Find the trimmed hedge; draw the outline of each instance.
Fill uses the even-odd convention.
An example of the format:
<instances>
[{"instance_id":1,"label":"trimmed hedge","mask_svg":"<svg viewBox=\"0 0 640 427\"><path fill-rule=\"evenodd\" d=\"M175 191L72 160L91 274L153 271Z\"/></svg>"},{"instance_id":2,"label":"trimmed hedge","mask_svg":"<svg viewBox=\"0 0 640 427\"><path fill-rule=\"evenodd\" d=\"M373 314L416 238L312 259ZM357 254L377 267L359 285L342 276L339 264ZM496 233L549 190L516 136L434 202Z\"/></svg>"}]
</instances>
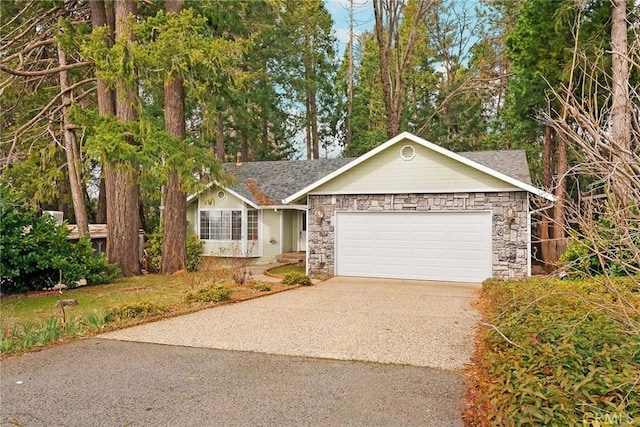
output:
<instances>
[{"instance_id":1,"label":"trimmed hedge","mask_svg":"<svg viewBox=\"0 0 640 427\"><path fill-rule=\"evenodd\" d=\"M472 402L473 420L468 420L469 424L492 425L606 425L640 423L640 338L637 334L640 323L640 298L636 280L628 279L615 281L615 290L595 280L572 281L530 279L525 281L509 282L490 280L484 283L481 303L487 323L491 326L481 342L476 357L478 373L476 399L487 399L483 402ZM623 300L628 304L624 315Z\"/></svg>"}]
</instances>

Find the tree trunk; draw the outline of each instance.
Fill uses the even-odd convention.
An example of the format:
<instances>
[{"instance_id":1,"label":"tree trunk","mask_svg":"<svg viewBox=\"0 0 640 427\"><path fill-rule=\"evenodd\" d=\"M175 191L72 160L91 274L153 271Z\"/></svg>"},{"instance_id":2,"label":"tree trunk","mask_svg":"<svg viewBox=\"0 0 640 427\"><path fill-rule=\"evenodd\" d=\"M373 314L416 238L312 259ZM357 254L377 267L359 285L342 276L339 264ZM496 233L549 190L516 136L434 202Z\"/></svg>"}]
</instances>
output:
<instances>
[{"instance_id":1,"label":"tree trunk","mask_svg":"<svg viewBox=\"0 0 640 427\"><path fill-rule=\"evenodd\" d=\"M217 123L216 146L216 157L220 162L224 162L225 155L224 132L224 125L222 113L217 113Z\"/></svg>"},{"instance_id":2,"label":"tree trunk","mask_svg":"<svg viewBox=\"0 0 640 427\"><path fill-rule=\"evenodd\" d=\"M612 160L617 168L626 169L632 159L631 146L631 105L629 91L629 75L626 6L627 0L611 0L612 8L612 26L611 30L612 56L612 102L611 125L611 139L614 146ZM623 174L611 173L611 177L613 190L619 200L624 202L628 197L630 193L629 183L623 178Z\"/></svg>"},{"instance_id":3,"label":"tree trunk","mask_svg":"<svg viewBox=\"0 0 640 427\"><path fill-rule=\"evenodd\" d=\"M547 191L551 191L553 170L552 157L552 153L554 149L554 136L552 127L546 124L544 132L543 166L544 172L543 181L544 189ZM540 234L539 238L541 242L545 242L549 240L550 236L549 229L549 224L550 218L546 211L541 211ZM548 259L545 249L547 244L543 243L541 247L542 249L542 259L545 263Z\"/></svg>"},{"instance_id":4,"label":"tree trunk","mask_svg":"<svg viewBox=\"0 0 640 427\"><path fill-rule=\"evenodd\" d=\"M162 260L161 272L164 274L171 274L175 272L186 268L186 196L181 189L181 180L177 171L173 170L168 178L165 193L165 205L163 225L163 237Z\"/></svg>"},{"instance_id":5,"label":"tree trunk","mask_svg":"<svg viewBox=\"0 0 640 427\"><path fill-rule=\"evenodd\" d=\"M313 159L319 159L319 145L318 124L318 120L316 100L316 94L311 90L309 99L310 117L311 121L310 125L311 129L311 135L313 155Z\"/></svg>"},{"instance_id":6,"label":"tree trunk","mask_svg":"<svg viewBox=\"0 0 640 427\"><path fill-rule=\"evenodd\" d=\"M353 50L354 38L354 4L353 0L350 0L349 5L349 20L350 24L349 31L348 60L348 73L347 80L348 78L347 97L347 108L345 128L345 147L352 145L353 139L352 119L353 113L353 94L354 90L353 86L354 78L354 54Z\"/></svg>"},{"instance_id":7,"label":"tree trunk","mask_svg":"<svg viewBox=\"0 0 640 427\"><path fill-rule=\"evenodd\" d=\"M100 181L97 205L96 218L96 224L106 224L106 190L105 179L101 177Z\"/></svg>"},{"instance_id":8,"label":"tree trunk","mask_svg":"<svg viewBox=\"0 0 640 427\"><path fill-rule=\"evenodd\" d=\"M309 112L310 108L309 93L307 89L305 101L305 120L306 142L306 156L307 160L311 159L313 158L312 141L312 135L311 130Z\"/></svg>"},{"instance_id":9,"label":"tree trunk","mask_svg":"<svg viewBox=\"0 0 640 427\"><path fill-rule=\"evenodd\" d=\"M89 235L88 217L84 198L84 194L80 168L80 155L77 143L75 131L69 118L69 114L72 102L72 94L69 90L68 71L64 68L59 74L60 89L62 93L61 99L63 108L62 112L64 143L70 188L76 225L79 236ZM67 57L60 44L57 44L57 51L60 67L66 67L67 63Z\"/></svg>"},{"instance_id":10,"label":"tree trunk","mask_svg":"<svg viewBox=\"0 0 640 427\"><path fill-rule=\"evenodd\" d=\"M186 195L181 188L181 178L175 166L171 171L167 181L165 192L165 206L163 218L163 240L161 273L166 274L171 274L186 267ZM165 129L167 134L177 139L184 140L186 135L185 114L185 93L182 77L177 73L172 73L164 82L164 107ZM166 0L166 14L179 13L182 7L183 0Z\"/></svg>"},{"instance_id":11,"label":"tree trunk","mask_svg":"<svg viewBox=\"0 0 640 427\"><path fill-rule=\"evenodd\" d=\"M115 19L113 15L113 8L106 9L105 0L90 0L92 29L96 29L106 25L111 29L110 33L113 34L115 23ZM101 78L97 78L97 96L99 115L103 117L109 117L115 115L115 98L114 93ZM103 167L102 175L99 192L96 216L96 223L107 224L107 206L105 176L106 172ZM112 37L108 36L104 41L105 45L112 46Z\"/></svg>"},{"instance_id":12,"label":"tree trunk","mask_svg":"<svg viewBox=\"0 0 640 427\"><path fill-rule=\"evenodd\" d=\"M137 163L133 160L125 164L107 164L105 168L105 181L107 192L107 256L109 260L119 266L124 276L140 275L139 250L139 214L139 193L137 183ZM137 120L137 114L135 108L137 97L137 87L127 85L122 79L117 79L116 84L116 116L119 122L131 122ZM133 33L129 17L136 14L136 7L135 0L120 0L115 3L115 18L116 38L121 38L133 40ZM127 143L135 144L134 138L127 136Z\"/></svg>"},{"instance_id":13,"label":"tree trunk","mask_svg":"<svg viewBox=\"0 0 640 427\"><path fill-rule=\"evenodd\" d=\"M314 159L314 145L312 127L311 99L312 95L312 91L311 87L313 77L311 43L310 29L306 26L305 29L304 42L302 59L304 68L305 78L305 118L306 140L307 159Z\"/></svg>"},{"instance_id":14,"label":"tree trunk","mask_svg":"<svg viewBox=\"0 0 640 427\"><path fill-rule=\"evenodd\" d=\"M568 170L568 165L567 140L565 135L559 133L558 138L558 161L556 194L557 200L554 206L554 216L553 237L556 241L565 237L566 220L565 217L565 204L567 187L566 178Z\"/></svg>"},{"instance_id":15,"label":"tree trunk","mask_svg":"<svg viewBox=\"0 0 640 427\"><path fill-rule=\"evenodd\" d=\"M248 162L249 160L249 146L248 135L246 129L244 129L244 128L240 130L241 152L241 161L244 162Z\"/></svg>"}]
</instances>

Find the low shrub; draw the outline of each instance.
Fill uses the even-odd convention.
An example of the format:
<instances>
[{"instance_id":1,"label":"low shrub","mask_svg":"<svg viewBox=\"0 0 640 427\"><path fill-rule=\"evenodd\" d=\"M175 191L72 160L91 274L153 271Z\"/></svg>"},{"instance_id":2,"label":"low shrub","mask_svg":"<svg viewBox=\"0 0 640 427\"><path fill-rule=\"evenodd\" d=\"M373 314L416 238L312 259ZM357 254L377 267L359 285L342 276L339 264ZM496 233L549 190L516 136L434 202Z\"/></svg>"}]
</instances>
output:
<instances>
[{"instance_id":1,"label":"low shrub","mask_svg":"<svg viewBox=\"0 0 640 427\"><path fill-rule=\"evenodd\" d=\"M61 337L67 333L67 329L60 319L54 318L50 318L43 322L38 324L24 324L19 327L15 326L10 332L1 337L0 342L0 353L7 353L24 350L35 347L45 346L55 342Z\"/></svg>"},{"instance_id":2,"label":"low shrub","mask_svg":"<svg viewBox=\"0 0 640 427\"><path fill-rule=\"evenodd\" d=\"M92 329L97 330L101 330L105 328L107 323L107 314L103 313L90 313L85 319L86 324Z\"/></svg>"},{"instance_id":3,"label":"low shrub","mask_svg":"<svg viewBox=\"0 0 640 427\"><path fill-rule=\"evenodd\" d=\"M253 284L252 289L263 292L266 292L271 291L271 287L269 283L263 282L255 282L257 283Z\"/></svg>"},{"instance_id":4,"label":"low shrub","mask_svg":"<svg viewBox=\"0 0 640 427\"><path fill-rule=\"evenodd\" d=\"M149 302L139 302L141 303L127 304L112 308L107 311L104 318L106 322L118 321L120 320L140 318L151 317L160 315L166 312L166 308L155 303Z\"/></svg>"},{"instance_id":5,"label":"low shrub","mask_svg":"<svg viewBox=\"0 0 640 427\"><path fill-rule=\"evenodd\" d=\"M290 273L286 274L282 281L283 284L288 285L297 285L295 284L306 286L313 284L311 280L307 275L301 273L295 272Z\"/></svg>"},{"instance_id":6,"label":"low shrub","mask_svg":"<svg viewBox=\"0 0 640 427\"><path fill-rule=\"evenodd\" d=\"M186 260L186 267L187 271L192 272L198 271L200 267L202 259L201 256L204 242L200 241L197 235L189 233L187 237Z\"/></svg>"},{"instance_id":7,"label":"low shrub","mask_svg":"<svg viewBox=\"0 0 640 427\"><path fill-rule=\"evenodd\" d=\"M14 326L9 330L4 331L4 335L0 336L0 354L24 351L34 347L39 347L54 343L63 337L74 337L84 335L86 331L98 331L104 329L108 320L108 315L113 320L126 311L126 315L131 315L135 310L128 308L120 307L122 308L112 310L110 314L100 313L95 313L89 314L86 318L76 317L72 317L67 319L66 323L59 318L51 317L40 323L28 323Z\"/></svg>"},{"instance_id":8,"label":"low shrub","mask_svg":"<svg viewBox=\"0 0 640 427\"><path fill-rule=\"evenodd\" d=\"M161 271L162 261L162 241L163 237L161 228L157 232L148 234L145 243L145 248L147 255L147 259L150 265L148 267L151 272L157 272ZM186 264L184 267L187 271L192 272L196 271L199 269L201 262L201 255L204 242L201 242L196 235L188 231L187 233L186 260Z\"/></svg>"},{"instance_id":9,"label":"low shrub","mask_svg":"<svg viewBox=\"0 0 640 427\"><path fill-rule=\"evenodd\" d=\"M619 417L640 417L640 342L636 332L640 326L640 314L628 306L624 316L616 314L623 310L622 299L640 308L640 296L624 282L606 284L589 279L581 280L531 280L512 282L493 280L484 282L481 302L487 324L491 325L479 347L476 357L480 375L476 384L484 401L474 406L486 412L475 411L476 420L468 420L471 425L589 425L590 420Z\"/></svg>"},{"instance_id":10,"label":"low shrub","mask_svg":"<svg viewBox=\"0 0 640 427\"><path fill-rule=\"evenodd\" d=\"M229 300L231 297L232 289L226 286L222 285L210 285L199 289L193 292L189 292L185 297L185 302L189 303L202 302L206 303L213 302L219 302Z\"/></svg>"}]
</instances>

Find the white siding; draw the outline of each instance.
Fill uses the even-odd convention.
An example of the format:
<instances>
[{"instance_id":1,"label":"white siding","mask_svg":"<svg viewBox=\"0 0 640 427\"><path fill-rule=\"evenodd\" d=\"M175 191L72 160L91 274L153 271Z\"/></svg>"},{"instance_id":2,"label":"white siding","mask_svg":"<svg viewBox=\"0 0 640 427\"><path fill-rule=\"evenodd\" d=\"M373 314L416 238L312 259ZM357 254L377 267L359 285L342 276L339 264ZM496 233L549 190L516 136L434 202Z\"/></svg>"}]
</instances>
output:
<instances>
[{"instance_id":1,"label":"white siding","mask_svg":"<svg viewBox=\"0 0 640 427\"><path fill-rule=\"evenodd\" d=\"M514 186L464 164L428 149L418 144L401 141L395 145L385 150L326 183L311 192L311 194L371 194L394 193L437 193L470 192L511 191L520 190ZM401 149L406 145L411 145L415 150L416 154L414 158L407 161L402 159L400 155Z\"/></svg>"}]
</instances>

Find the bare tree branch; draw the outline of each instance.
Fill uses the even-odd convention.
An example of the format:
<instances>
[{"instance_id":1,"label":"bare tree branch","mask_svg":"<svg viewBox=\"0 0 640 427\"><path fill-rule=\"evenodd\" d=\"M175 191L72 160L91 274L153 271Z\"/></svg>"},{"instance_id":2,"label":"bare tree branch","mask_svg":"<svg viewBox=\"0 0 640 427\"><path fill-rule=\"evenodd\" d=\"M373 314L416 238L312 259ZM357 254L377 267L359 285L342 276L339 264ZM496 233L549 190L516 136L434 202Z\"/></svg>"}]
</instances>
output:
<instances>
[{"instance_id":1,"label":"bare tree branch","mask_svg":"<svg viewBox=\"0 0 640 427\"><path fill-rule=\"evenodd\" d=\"M0 64L0 70L9 74L26 77L42 76L46 76L56 74L67 70L80 68L90 66L91 62L86 61L82 62L72 63L65 66L61 66L44 70L36 71L26 71L13 69L2 64Z\"/></svg>"}]
</instances>

